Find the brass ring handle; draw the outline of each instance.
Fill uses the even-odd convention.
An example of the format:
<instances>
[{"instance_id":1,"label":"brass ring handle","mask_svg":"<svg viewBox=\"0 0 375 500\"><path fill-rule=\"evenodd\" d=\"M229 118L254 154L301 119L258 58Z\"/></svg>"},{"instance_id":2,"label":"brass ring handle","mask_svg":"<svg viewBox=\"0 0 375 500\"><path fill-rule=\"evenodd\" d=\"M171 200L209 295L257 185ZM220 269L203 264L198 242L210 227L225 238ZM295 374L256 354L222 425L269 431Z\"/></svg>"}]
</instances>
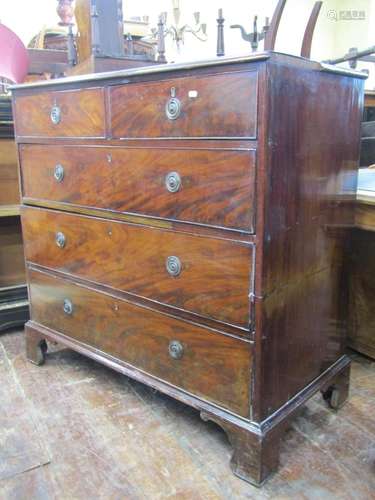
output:
<instances>
[{"instance_id":1,"label":"brass ring handle","mask_svg":"<svg viewBox=\"0 0 375 500\"><path fill-rule=\"evenodd\" d=\"M167 102L165 107L165 111L166 115L169 120L175 120L180 116L181 112L181 102L176 96L176 89L177 88L173 87L170 90L171 96L169 100Z\"/></svg>"},{"instance_id":2,"label":"brass ring handle","mask_svg":"<svg viewBox=\"0 0 375 500\"><path fill-rule=\"evenodd\" d=\"M54 125L58 125L60 123L61 119L61 108L57 105L55 104L52 108L51 107L50 118L52 122Z\"/></svg>"},{"instance_id":3,"label":"brass ring handle","mask_svg":"<svg viewBox=\"0 0 375 500\"><path fill-rule=\"evenodd\" d=\"M166 269L168 273L172 276L176 277L181 274L182 266L180 259L178 257L174 256L169 256L166 261Z\"/></svg>"},{"instance_id":4,"label":"brass ring handle","mask_svg":"<svg viewBox=\"0 0 375 500\"><path fill-rule=\"evenodd\" d=\"M181 112L181 103L179 99L175 97L171 97L167 102L165 111L166 115L169 120L175 120L180 116Z\"/></svg>"},{"instance_id":5,"label":"brass ring handle","mask_svg":"<svg viewBox=\"0 0 375 500\"><path fill-rule=\"evenodd\" d=\"M64 313L68 315L72 315L73 311L73 306L72 302L68 299L64 299L63 305L63 309Z\"/></svg>"},{"instance_id":6,"label":"brass ring handle","mask_svg":"<svg viewBox=\"0 0 375 500\"><path fill-rule=\"evenodd\" d=\"M181 179L180 175L176 172L171 172L166 175L165 180L165 185L168 191L172 193L175 193L179 191L181 187Z\"/></svg>"},{"instance_id":7,"label":"brass ring handle","mask_svg":"<svg viewBox=\"0 0 375 500\"><path fill-rule=\"evenodd\" d=\"M169 354L172 358L177 360L182 358L184 353L184 348L180 341L174 340L173 340L169 342L169 345L168 350Z\"/></svg>"},{"instance_id":8,"label":"brass ring handle","mask_svg":"<svg viewBox=\"0 0 375 500\"><path fill-rule=\"evenodd\" d=\"M57 164L55 167L54 172L54 177L57 182L62 182L62 181L64 178L64 169L62 165L61 164Z\"/></svg>"},{"instance_id":9,"label":"brass ring handle","mask_svg":"<svg viewBox=\"0 0 375 500\"><path fill-rule=\"evenodd\" d=\"M66 239L65 235L61 232L57 232L56 235L55 239L56 245L60 248L64 248L66 243Z\"/></svg>"}]
</instances>

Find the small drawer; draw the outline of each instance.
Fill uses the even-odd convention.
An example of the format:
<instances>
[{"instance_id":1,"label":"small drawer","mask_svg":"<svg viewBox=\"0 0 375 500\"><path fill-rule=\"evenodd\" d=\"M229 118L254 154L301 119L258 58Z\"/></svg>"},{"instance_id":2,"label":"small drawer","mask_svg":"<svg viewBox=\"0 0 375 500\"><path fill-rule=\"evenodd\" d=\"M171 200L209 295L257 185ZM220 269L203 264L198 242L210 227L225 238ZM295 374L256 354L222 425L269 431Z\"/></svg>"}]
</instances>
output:
<instances>
[{"instance_id":1,"label":"small drawer","mask_svg":"<svg viewBox=\"0 0 375 500\"><path fill-rule=\"evenodd\" d=\"M257 94L258 76L256 71L248 71L198 77L185 77L156 82L132 83L113 87L110 92L110 101L112 132L113 138L205 138L255 138L257 133Z\"/></svg>"},{"instance_id":2,"label":"small drawer","mask_svg":"<svg viewBox=\"0 0 375 500\"><path fill-rule=\"evenodd\" d=\"M187 322L119 299L44 273L29 271L32 320L37 323L66 335L118 359L127 364L186 391L245 417L249 416L250 403L249 398L252 361L252 344Z\"/></svg>"},{"instance_id":3,"label":"small drawer","mask_svg":"<svg viewBox=\"0 0 375 500\"><path fill-rule=\"evenodd\" d=\"M254 232L255 150L194 149L81 147L59 146L20 145L20 154L22 173L23 196L27 199L53 201L125 213L144 215L176 221L181 221L234 229L250 233Z\"/></svg>"},{"instance_id":4,"label":"small drawer","mask_svg":"<svg viewBox=\"0 0 375 500\"><path fill-rule=\"evenodd\" d=\"M99 138L105 136L105 123L104 90L99 88L92 89L49 92L40 94L16 97L14 105L16 130L16 136L21 137L66 137L89 138Z\"/></svg>"},{"instance_id":5,"label":"small drawer","mask_svg":"<svg viewBox=\"0 0 375 500\"><path fill-rule=\"evenodd\" d=\"M142 297L227 323L247 328L250 320L249 292L251 284L253 247L249 244L209 237L204 237L120 222L29 207L22 209L22 222L26 259L30 262L79 277Z\"/></svg>"}]
</instances>

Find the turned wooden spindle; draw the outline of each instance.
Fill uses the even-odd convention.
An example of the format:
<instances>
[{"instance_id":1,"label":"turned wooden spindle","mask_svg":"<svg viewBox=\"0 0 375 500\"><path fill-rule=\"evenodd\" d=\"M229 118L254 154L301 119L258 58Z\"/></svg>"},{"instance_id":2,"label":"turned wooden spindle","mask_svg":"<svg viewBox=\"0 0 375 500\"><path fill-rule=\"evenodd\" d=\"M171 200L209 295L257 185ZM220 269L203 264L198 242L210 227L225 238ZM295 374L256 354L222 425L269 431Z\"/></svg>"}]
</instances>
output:
<instances>
[{"instance_id":1,"label":"turned wooden spindle","mask_svg":"<svg viewBox=\"0 0 375 500\"><path fill-rule=\"evenodd\" d=\"M217 26L217 56L220 57L225 55L224 38L224 22L225 20L223 16L223 10L221 7L218 11Z\"/></svg>"},{"instance_id":2,"label":"turned wooden spindle","mask_svg":"<svg viewBox=\"0 0 375 500\"><path fill-rule=\"evenodd\" d=\"M157 48L158 54L157 61L163 63L167 62L166 61L165 54L165 32L164 34L165 28L164 29L165 23L165 18L163 14L162 13L159 17L158 26L158 43Z\"/></svg>"}]
</instances>

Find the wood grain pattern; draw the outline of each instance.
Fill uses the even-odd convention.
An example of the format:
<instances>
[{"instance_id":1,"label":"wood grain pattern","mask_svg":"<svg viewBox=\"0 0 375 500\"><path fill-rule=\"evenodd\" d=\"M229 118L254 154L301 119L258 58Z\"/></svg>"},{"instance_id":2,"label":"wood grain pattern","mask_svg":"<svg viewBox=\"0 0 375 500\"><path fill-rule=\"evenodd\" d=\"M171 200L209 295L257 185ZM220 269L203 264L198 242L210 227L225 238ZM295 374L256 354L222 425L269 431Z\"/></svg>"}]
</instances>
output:
<instances>
[{"instance_id":1,"label":"wood grain pattern","mask_svg":"<svg viewBox=\"0 0 375 500\"><path fill-rule=\"evenodd\" d=\"M81 90L45 92L39 95L31 95L23 96L16 100L14 107L16 130L17 136L36 137L105 137L104 89L94 88ZM56 125L52 123L50 116L51 110L54 105L58 105L61 109L61 122Z\"/></svg>"},{"instance_id":2,"label":"wood grain pattern","mask_svg":"<svg viewBox=\"0 0 375 500\"><path fill-rule=\"evenodd\" d=\"M20 198L19 192L18 171L17 153L16 146L13 139L0 139L0 205L15 205L19 204Z\"/></svg>"},{"instance_id":3,"label":"wood grain pattern","mask_svg":"<svg viewBox=\"0 0 375 500\"><path fill-rule=\"evenodd\" d=\"M186 234L101 219L62 213L34 208L22 208L22 219L26 259L31 262L90 280L176 307L225 322L248 327L250 318L249 296L251 284L252 262L252 249L250 245L210 238L199 237ZM176 277L170 276L166 269L166 261L169 256L178 256L182 265L182 273ZM66 239L65 248L58 248L55 239L57 232L62 232Z\"/></svg>"},{"instance_id":4,"label":"wood grain pattern","mask_svg":"<svg viewBox=\"0 0 375 500\"><path fill-rule=\"evenodd\" d=\"M90 6L91 4L89 0L76 0L75 5L75 15L78 31L78 35L76 38L77 49L78 63L80 64L90 57L92 53L92 29L90 11Z\"/></svg>"},{"instance_id":5,"label":"wood grain pattern","mask_svg":"<svg viewBox=\"0 0 375 500\"><path fill-rule=\"evenodd\" d=\"M185 221L230 228L253 232L254 228L255 150L246 151L170 148L123 148L48 146L39 145L20 145L24 197L40 200L50 200L88 207L95 207L123 213L135 213L167 219ZM178 192L172 193L167 190L165 183L166 175L171 172L177 172L181 178L181 187ZM58 183L54 178L54 169L57 162L64 167L64 182Z\"/></svg>"},{"instance_id":6,"label":"wood grain pattern","mask_svg":"<svg viewBox=\"0 0 375 500\"><path fill-rule=\"evenodd\" d=\"M246 417L250 414L249 385L251 366L251 344L243 341L202 328L168 316L162 315L86 288L77 286L68 281L58 279L32 270L29 274L31 301L34 321L56 330L126 362L135 367ZM182 359L174 359L168 354L169 341L177 340L184 346ZM63 302L68 297L74 306L72 315L65 314L63 310Z\"/></svg>"},{"instance_id":7,"label":"wood grain pattern","mask_svg":"<svg viewBox=\"0 0 375 500\"><path fill-rule=\"evenodd\" d=\"M110 92L110 103L112 130L112 137L117 138L128 138L189 137L229 137L256 138L257 110L257 71L222 74L200 77L176 78L172 80L157 82L137 83L114 87ZM165 110L166 105L171 96L171 88L175 88L176 96L181 101L181 115L175 120L168 119ZM197 98L189 97L189 91L197 91Z\"/></svg>"}]
</instances>

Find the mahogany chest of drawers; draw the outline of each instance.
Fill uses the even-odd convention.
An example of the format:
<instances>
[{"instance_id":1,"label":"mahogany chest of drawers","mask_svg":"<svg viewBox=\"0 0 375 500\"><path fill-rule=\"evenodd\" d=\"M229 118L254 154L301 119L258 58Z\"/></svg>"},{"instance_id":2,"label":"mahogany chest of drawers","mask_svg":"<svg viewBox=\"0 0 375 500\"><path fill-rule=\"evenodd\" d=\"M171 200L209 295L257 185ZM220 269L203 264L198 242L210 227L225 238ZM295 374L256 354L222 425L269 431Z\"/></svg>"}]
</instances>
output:
<instances>
[{"instance_id":1,"label":"mahogany chest of drawers","mask_svg":"<svg viewBox=\"0 0 375 500\"><path fill-rule=\"evenodd\" d=\"M199 409L203 418L213 420L225 429L233 446L232 468L237 475L258 485L277 467L281 430L294 411L319 389L334 408L339 406L348 394L349 360L344 354L347 319L347 294L344 253L355 194L363 87L362 76L299 58L264 52L250 57L147 68L19 86L13 89L23 200L22 219L32 316L26 327L28 359L37 363L43 362L47 340L55 340Z\"/></svg>"}]
</instances>

